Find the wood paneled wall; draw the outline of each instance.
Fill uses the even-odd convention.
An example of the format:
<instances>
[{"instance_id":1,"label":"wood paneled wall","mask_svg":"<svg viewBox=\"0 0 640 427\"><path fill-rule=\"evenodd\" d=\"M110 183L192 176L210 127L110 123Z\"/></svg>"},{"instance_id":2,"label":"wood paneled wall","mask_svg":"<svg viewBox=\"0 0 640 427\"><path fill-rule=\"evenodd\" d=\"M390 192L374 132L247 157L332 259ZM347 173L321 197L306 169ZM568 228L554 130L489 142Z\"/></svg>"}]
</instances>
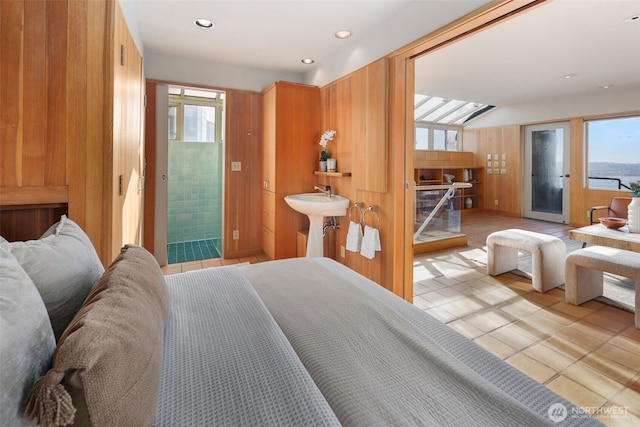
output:
<instances>
[{"instance_id":1,"label":"wood paneled wall","mask_svg":"<svg viewBox=\"0 0 640 427\"><path fill-rule=\"evenodd\" d=\"M322 122L322 130L333 129L337 131L337 137L327 145L332 154L337 160L338 171L352 172L352 177L318 177L318 184L330 185L334 193L349 198L352 203L359 202L364 203L365 208L376 204L380 218L380 233L382 252L377 252L374 259L370 260L357 253L346 251L344 259L340 254L340 248L345 245L349 222L348 216L338 218L342 227L334 232L336 260L359 272L388 289L402 295L402 286L394 291L394 257L398 249L394 247L394 236L393 227L395 223L394 193L388 186L389 167L388 104L388 59L381 59L339 80L321 88ZM371 226L377 226L377 216L369 212L366 216L366 223Z\"/></svg>"},{"instance_id":2,"label":"wood paneled wall","mask_svg":"<svg viewBox=\"0 0 640 427\"><path fill-rule=\"evenodd\" d=\"M70 37L68 23L71 6L65 1L22 1L1 1L0 6L0 103L2 107L0 129L0 204L5 205L19 205L30 199L29 191L39 194L35 203L67 203L68 197L66 166L66 158L68 135L67 131L70 114L66 100L69 88L73 85L72 78L67 72L67 63L58 59L67 57Z\"/></svg>"},{"instance_id":3,"label":"wood paneled wall","mask_svg":"<svg viewBox=\"0 0 640 427\"><path fill-rule=\"evenodd\" d=\"M507 157L507 175L485 175L485 210L516 217L522 216L523 160L524 145L522 131L526 124L470 130L464 130L464 149L474 152L476 165L485 167L486 172L487 154L495 155L505 153ZM608 205L612 197L617 196L629 197L629 191L601 190L592 190L585 188L584 183L585 152L584 147L584 123L586 119L603 118L599 117L577 117L569 119L570 125L570 225L577 227L588 225L589 221L586 214L592 206ZM622 113L616 116L640 114L640 111ZM498 206L494 204L498 199Z\"/></svg>"},{"instance_id":4,"label":"wood paneled wall","mask_svg":"<svg viewBox=\"0 0 640 427\"><path fill-rule=\"evenodd\" d=\"M475 167L484 167L484 204L485 210L508 216L521 217L522 159L521 127L517 125L510 126L463 131L463 147L465 151L472 151L474 155L473 159ZM487 154L491 154L492 162L497 154L501 161L503 153L506 157L506 174L487 174ZM494 204L497 199L498 205Z\"/></svg>"},{"instance_id":5,"label":"wood paneled wall","mask_svg":"<svg viewBox=\"0 0 640 427\"><path fill-rule=\"evenodd\" d=\"M110 179L112 183L111 218L110 261L118 255L122 246L128 243L142 244L142 224L144 157L144 101L145 85L142 58L130 34L123 14L118 5L115 10L114 23L114 45L111 52L113 57L113 94L111 98L113 103L112 142L113 157L111 177L108 168L106 179Z\"/></svg>"},{"instance_id":6,"label":"wood paneled wall","mask_svg":"<svg viewBox=\"0 0 640 427\"><path fill-rule=\"evenodd\" d=\"M3 215L26 215L23 210L13 212L6 206L35 205L38 210L53 210L51 214L41 214L53 221L59 212L60 204L68 206L68 215L84 229L94 245L103 263L109 264L124 242L134 241L138 233L132 219L134 214L127 199L129 194L138 193L139 168L135 173L126 160L120 168L119 159L133 159L139 163L139 145L133 147L141 138L141 127L133 121L141 109L141 91L133 86L141 85L141 58L131 40L118 2L113 0L3 0L0 4L0 104L2 108L0 128L0 203L3 207ZM126 62L133 65L132 74L116 78L114 67L120 64L120 44L126 45ZM118 174L123 176L127 187L123 201L116 198Z\"/></svg>"},{"instance_id":7,"label":"wood paneled wall","mask_svg":"<svg viewBox=\"0 0 640 427\"><path fill-rule=\"evenodd\" d=\"M262 97L260 93L234 90L228 90L226 94L225 154L224 227L224 257L239 257L259 253L261 249L261 196L262 167L261 150L262 118ZM231 162L241 162L241 171L231 171ZM240 239L233 240L233 230L239 230Z\"/></svg>"}]
</instances>

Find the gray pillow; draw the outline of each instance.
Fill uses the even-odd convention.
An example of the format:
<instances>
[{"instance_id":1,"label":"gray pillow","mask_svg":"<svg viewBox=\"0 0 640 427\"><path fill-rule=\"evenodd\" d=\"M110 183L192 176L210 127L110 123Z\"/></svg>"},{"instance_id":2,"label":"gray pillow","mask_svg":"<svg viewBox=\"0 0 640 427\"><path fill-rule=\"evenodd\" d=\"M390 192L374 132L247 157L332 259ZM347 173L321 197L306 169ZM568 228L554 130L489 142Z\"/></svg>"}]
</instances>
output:
<instances>
[{"instance_id":1,"label":"gray pillow","mask_svg":"<svg viewBox=\"0 0 640 427\"><path fill-rule=\"evenodd\" d=\"M58 343L51 369L35 386L25 406L26 413L38 419L41 425L54 425L54 420L72 422L76 425L107 426L151 426L154 420L162 367L164 328L169 308L169 297L164 276L155 258L141 246L126 245L91 291L78 314L73 320ZM40 393L41 389L54 390L50 393Z\"/></svg>"},{"instance_id":2,"label":"gray pillow","mask_svg":"<svg viewBox=\"0 0 640 427\"><path fill-rule=\"evenodd\" d=\"M38 378L49 369L56 343L45 306L33 282L14 257L5 249L0 247L0 331L0 357L2 365L0 369L0 426L32 426L36 424L21 416L23 400Z\"/></svg>"},{"instance_id":3,"label":"gray pillow","mask_svg":"<svg viewBox=\"0 0 640 427\"><path fill-rule=\"evenodd\" d=\"M56 339L60 337L79 309L92 287L100 278L104 272L104 268L89 238L77 224L63 215L58 223L49 228L38 240L32 240L24 242L11 242L11 252L30 277L38 290L46 306Z\"/></svg>"}]
</instances>

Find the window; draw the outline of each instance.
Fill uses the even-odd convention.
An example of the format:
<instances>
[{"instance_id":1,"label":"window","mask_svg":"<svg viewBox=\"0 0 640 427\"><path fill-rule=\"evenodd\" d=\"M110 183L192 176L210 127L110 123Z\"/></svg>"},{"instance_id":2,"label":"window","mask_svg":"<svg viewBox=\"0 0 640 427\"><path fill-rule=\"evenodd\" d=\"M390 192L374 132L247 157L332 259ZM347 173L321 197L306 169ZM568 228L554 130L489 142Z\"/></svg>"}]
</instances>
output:
<instances>
[{"instance_id":1,"label":"window","mask_svg":"<svg viewBox=\"0 0 640 427\"><path fill-rule=\"evenodd\" d=\"M176 87L169 87L169 139L178 141L191 142L222 142L224 115L223 111L224 99L224 92L210 91Z\"/></svg>"},{"instance_id":2,"label":"window","mask_svg":"<svg viewBox=\"0 0 640 427\"><path fill-rule=\"evenodd\" d=\"M640 180L640 116L592 120L585 121L586 167L587 175L585 180L588 189L629 190L629 184Z\"/></svg>"},{"instance_id":3,"label":"window","mask_svg":"<svg viewBox=\"0 0 640 427\"><path fill-rule=\"evenodd\" d=\"M429 125L420 123L416 123L415 130L415 150L436 150L457 151L461 150L461 146L459 143L459 138L462 129L457 127L445 127L438 125Z\"/></svg>"},{"instance_id":4,"label":"window","mask_svg":"<svg viewBox=\"0 0 640 427\"><path fill-rule=\"evenodd\" d=\"M184 140L191 142L215 142L215 107L184 104Z\"/></svg>"},{"instance_id":5,"label":"window","mask_svg":"<svg viewBox=\"0 0 640 427\"><path fill-rule=\"evenodd\" d=\"M463 124L495 107L463 101L446 99L439 97L414 94L415 150L437 150L458 151L462 149L461 140Z\"/></svg>"},{"instance_id":6,"label":"window","mask_svg":"<svg viewBox=\"0 0 640 427\"><path fill-rule=\"evenodd\" d=\"M428 150L430 145L429 142L429 127L425 126L417 125L415 129L415 150Z\"/></svg>"}]
</instances>

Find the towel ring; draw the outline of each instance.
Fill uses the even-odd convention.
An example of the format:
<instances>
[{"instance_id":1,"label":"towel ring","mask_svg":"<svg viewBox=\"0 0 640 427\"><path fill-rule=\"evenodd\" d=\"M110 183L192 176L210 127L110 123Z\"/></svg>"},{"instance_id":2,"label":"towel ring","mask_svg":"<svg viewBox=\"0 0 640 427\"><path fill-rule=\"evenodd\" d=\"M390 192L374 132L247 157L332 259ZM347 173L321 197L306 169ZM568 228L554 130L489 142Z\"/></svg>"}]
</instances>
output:
<instances>
[{"instance_id":1,"label":"towel ring","mask_svg":"<svg viewBox=\"0 0 640 427\"><path fill-rule=\"evenodd\" d=\"M359 219L358 223L362 224L364 219L363 211L362 210L363 202L358 202L353 205L349 210L349 220L352 221L352 211L355 207L359 213L359 215L360 219Z\"/></svg>"},{"instance_id":2,"label":"towel ring","mask_svg":"<svg viewBox=\"0 0 640 427\"><path fill-rule=\"evenodd\" d=\"M364 218L366 218L367 211L368 212L370 212L375 213L375 214L377 218L377 224L375 228L378 229L380 228L381 220L380 216L378 212L378 207L377 205L373 205L364 210ZM365 223L366 226L366 221L364 221Z\"/></svg>"}]
</instances>

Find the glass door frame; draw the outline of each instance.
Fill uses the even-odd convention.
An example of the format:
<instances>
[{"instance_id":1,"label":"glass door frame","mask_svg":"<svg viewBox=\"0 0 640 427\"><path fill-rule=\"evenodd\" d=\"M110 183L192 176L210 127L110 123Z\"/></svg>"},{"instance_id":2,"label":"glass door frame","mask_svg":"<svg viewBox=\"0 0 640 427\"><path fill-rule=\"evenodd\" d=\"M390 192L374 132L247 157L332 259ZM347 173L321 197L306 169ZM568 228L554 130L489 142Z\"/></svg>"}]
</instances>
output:
<instances>
[{"instance_id":1,"label":"glass door frame","mask_svg":"<svg viewBox=\"0 0 640 427\"><path fill-rule=\"evenodd\" d=\"M570 222L570 121L559 122L547 123L525 126L523 132L524 157L523 162L524 175L523 184L522 210L523 217L567 224ZM562 209L561 213L555 213L538 211L533 209L532 204L533 184L532 180L533 168L532 136L533 132L546 130L551 131L562 130L563 134L562 155L562 173L557 177L561 178L562 186Z\"/></svg>"}]
</instances>

